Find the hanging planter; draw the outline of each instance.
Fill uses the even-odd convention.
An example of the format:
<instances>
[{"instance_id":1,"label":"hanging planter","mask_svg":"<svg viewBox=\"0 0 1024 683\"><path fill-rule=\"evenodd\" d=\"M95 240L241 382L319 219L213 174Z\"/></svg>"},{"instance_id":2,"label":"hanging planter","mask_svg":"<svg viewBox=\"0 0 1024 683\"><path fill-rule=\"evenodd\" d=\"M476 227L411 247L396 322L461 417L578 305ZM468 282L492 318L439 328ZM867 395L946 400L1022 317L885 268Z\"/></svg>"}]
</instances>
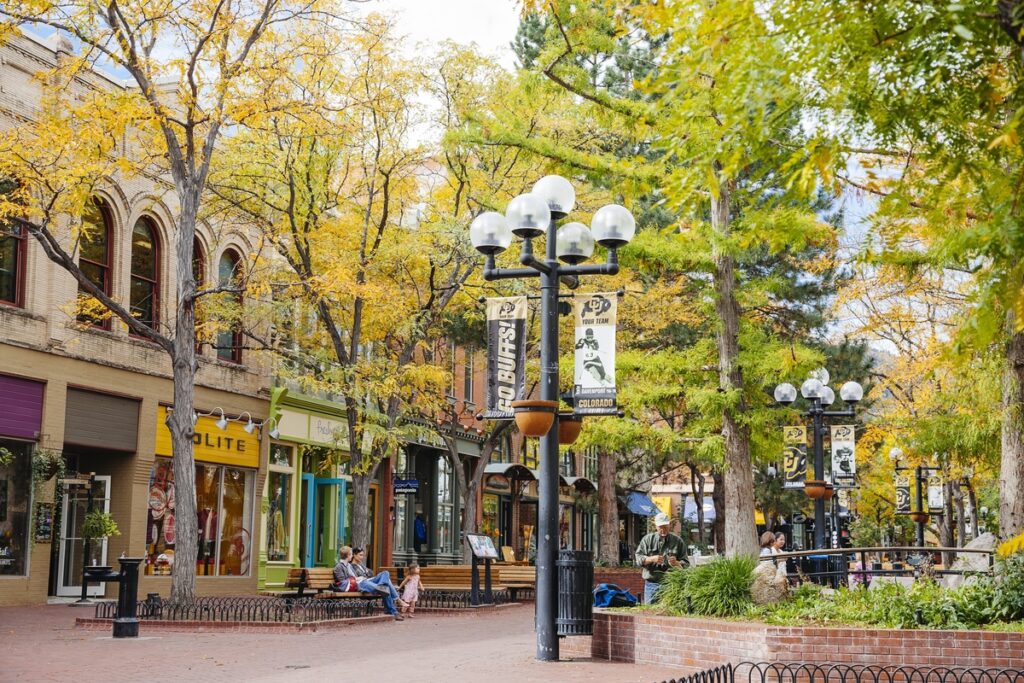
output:
<instances>
[{"instance_id":1,"label":"hanging planter","mask_svg":"<svg viewBox=\"0 0 1024 683\"><path fill-rule=\"evenodd\" d=\"M805 494L810 498L815 499L824 498L826 491L826 482L822 480L807 480L804 486Z\"/></svg>"},{"instance_id":2,"label":"hanging planter","mask_svg":"<svg viewBox=\"0 0 1024 683\"><path fill-rule=\"evenodd\" d=\"M559 444L564 445L568 445L574 443L580 435L582 427L582 417L576 416L571 412L559 413L558 428Z\"/></svg>"},{"instance_id":3,"label":"hanging planter","mask_svg":"<svg viewBox=\"0 0 1024 683\"><path fill-rule=\"evenodd\" d=\"M923 524L929 522L929 513L922 511L915 511L910 513L910 517L913 522L917 524Z\"/></svg>"},{"instance_id":4,"label":"hanging planter","mask_svg":"<svg viewBox=\"0 0 1024 683\"><path fill-rule=\"evenodd\" d=\"M557 401L539 400L520 400L512 402L517 427L526 437L540 437L546 435L552 426L558 405Z\"/></svg>"},{"instance_id":5,"label":"hanging planter","mask_svg":"<svg viewBox=\"0 0 1024 683\"><path fill-rule=\"evenodd\" d=\"M834 494L834 486L828 482L825 486L825 491L822 497L825 501L831 500Z\"/></svg>"}]
</instances>

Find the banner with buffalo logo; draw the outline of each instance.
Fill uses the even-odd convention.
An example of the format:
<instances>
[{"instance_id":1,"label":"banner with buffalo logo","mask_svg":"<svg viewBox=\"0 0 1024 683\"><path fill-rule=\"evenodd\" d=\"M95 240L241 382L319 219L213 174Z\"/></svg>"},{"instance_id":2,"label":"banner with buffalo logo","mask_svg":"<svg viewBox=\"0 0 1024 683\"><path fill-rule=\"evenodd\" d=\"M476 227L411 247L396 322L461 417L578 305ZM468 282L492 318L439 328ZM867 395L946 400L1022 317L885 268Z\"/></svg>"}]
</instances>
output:
<instances>
[{"instance_id":1,"label":"banner with buffalo logo","mask_svg":"<svg viewBox=\"0 0 1024 683\"><path fill-rule=\"evenodd\" d=\"M898 514L910 514L910 480L909 476L897 474L895 476L896 508L895 512Z\"/></svg>"},{"instance_id":2,"label":"banner with buffalo logo","mask_svg":"<svg viewBox=\"0 0 1024 683\"><path fill-rule=\"evenodd\" d=\"M617 297L616 293L575 294L575 370L574 375L575 413L587 415L612 415L617 413L616 400L615 363Z\"/></svg>"},{"instance_id":3,"label":"banner with buffalo logo","mask_svg":"<svg viewBox=\"0 0 1024 683\"><path fill-rule=\"evenodd\" d=\"M783 428L784 442L784 458L783 462L784 488L789 489L803 488L805 484L807 471L807 429L802 426L787 426Z\"/></svg>"},{"instance_id":4,"label":"banner with buffalo logo","mask_svg":"<svg viewBox=\"0 0 1024 683\"><path fill-rule=\"evenodd\" d=\"M945 504L944 486L941 477L936 474L930 474L927 480L927 504L930 512L936 514L940 514L944 512Z\"/></svg>"},{"instance_id":5,"label":"banner with buffalo logo","mask_svg":"<svg viewBox=\"0 0 1024 683\"><path fill-rule=\"evenodd\" d=\"M515 415L511 403L523 398L525 391L525 361L527 298L523 296L487 299L487 338L488 352L486 409L482 417L490 419L511 419Z\"/></svg>"},{"instance_id":6,"label":"banner with buffalo logo","mask_svg":"<svg viewBox=\"0 0 1024 683\"><path fill-rule=\"evenodd\" d=\"M856 478L855 443L855 427L851 425L832 425L831 430L832 480L834 484L853 484Z\"/></svg>"}]
</instances>

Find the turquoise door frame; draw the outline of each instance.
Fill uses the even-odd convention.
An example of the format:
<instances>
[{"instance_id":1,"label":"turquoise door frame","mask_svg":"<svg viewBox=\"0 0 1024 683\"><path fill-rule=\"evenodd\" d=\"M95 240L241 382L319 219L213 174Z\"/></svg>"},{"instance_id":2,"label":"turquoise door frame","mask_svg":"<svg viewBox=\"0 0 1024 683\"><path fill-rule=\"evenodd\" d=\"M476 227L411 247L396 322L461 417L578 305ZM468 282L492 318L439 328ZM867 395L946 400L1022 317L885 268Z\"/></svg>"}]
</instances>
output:
<instances>
[{"instance_id":1,"label":"turquoise door frame","mask_svg":"<svg viewBox=\"0 0 1024 683\"><path fill-rule=\"evenodd\" d=\"M311 473L303 473L302 478L302 485L306 494L305 527L302 532L305 536L305 553L301 559L303 567L313 567L314 563L317 536L315 531L319 528L318 515L320 509L318 492L321 486L338 485L338 499L337 503L338 517L338 533L343 535L347 481L343 478L319 478Z\"/></svg>"}]
</instances>

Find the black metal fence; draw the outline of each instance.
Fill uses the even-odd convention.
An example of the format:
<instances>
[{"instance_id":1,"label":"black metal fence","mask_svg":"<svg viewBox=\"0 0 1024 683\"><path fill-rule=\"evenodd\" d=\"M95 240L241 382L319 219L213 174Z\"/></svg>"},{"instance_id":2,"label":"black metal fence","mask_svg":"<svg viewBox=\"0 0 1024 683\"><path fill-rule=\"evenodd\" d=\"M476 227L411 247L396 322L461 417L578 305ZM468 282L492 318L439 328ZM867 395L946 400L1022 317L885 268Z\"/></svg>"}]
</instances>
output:
<instances>
[{"instance_id":1,"label":"black metal fence","mask_svg":"<svg viewBox=\"0 0 1024 683\"><path fill-rule=\"evenodd\" d=\"M661 683L1024 683L1024 669L1011 669L956 667L924 667L838 664L778 663L758 663L746 662L736 665L725 665Z\"/></svg>"},{"instance_id":2,"label":"black metal fence","mask_svg":"<svg viewBox=\"0 0 1024 683\"><path fill-rule=\"evenodd\" d=\"M428 589L420 592L416 607L418 608L453 609L472 608L472 603L471 591L461 590ZM492 590L492 598L495 604L504 604L511 601L509 589ZM481 597L483 592L481 588Z\"/></svg>"},{"instance_id":3,"label":"black metal fence","mask_svg":"<svg viewBox=\"0 0 1024 683\"><path fill-rule=\"evenodd\" d=\"M277 623L307 623L319 621L352 618L373 615L380 607L380 600L351 599L341 598L334 599L259 597L202 597L186 603L176 603L152 596L138 604L138 619L143 620L236 622ZM112 619L116 612L116 602L99 602L95 610L95 618Z\"/></svg>"}]
</instances>

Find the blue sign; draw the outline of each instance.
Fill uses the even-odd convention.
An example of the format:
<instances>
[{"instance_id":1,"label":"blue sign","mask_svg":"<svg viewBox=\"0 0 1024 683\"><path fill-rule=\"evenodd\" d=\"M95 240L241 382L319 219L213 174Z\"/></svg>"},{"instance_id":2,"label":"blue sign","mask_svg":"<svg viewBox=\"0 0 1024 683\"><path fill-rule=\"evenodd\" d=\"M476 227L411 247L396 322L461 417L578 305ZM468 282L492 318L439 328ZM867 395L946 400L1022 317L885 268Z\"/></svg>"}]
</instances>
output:
<instances>
[{"instance_id":1,"label":"blue sign","mask_svg":"<svg viewBox=\"0 0 1024 683\"><path fill-rule=\"evenodd\" d=\"M393 482L394 494L417 494L419 489L419 483L418 479L395 479Z\"/></svg>"}]
</instances>

